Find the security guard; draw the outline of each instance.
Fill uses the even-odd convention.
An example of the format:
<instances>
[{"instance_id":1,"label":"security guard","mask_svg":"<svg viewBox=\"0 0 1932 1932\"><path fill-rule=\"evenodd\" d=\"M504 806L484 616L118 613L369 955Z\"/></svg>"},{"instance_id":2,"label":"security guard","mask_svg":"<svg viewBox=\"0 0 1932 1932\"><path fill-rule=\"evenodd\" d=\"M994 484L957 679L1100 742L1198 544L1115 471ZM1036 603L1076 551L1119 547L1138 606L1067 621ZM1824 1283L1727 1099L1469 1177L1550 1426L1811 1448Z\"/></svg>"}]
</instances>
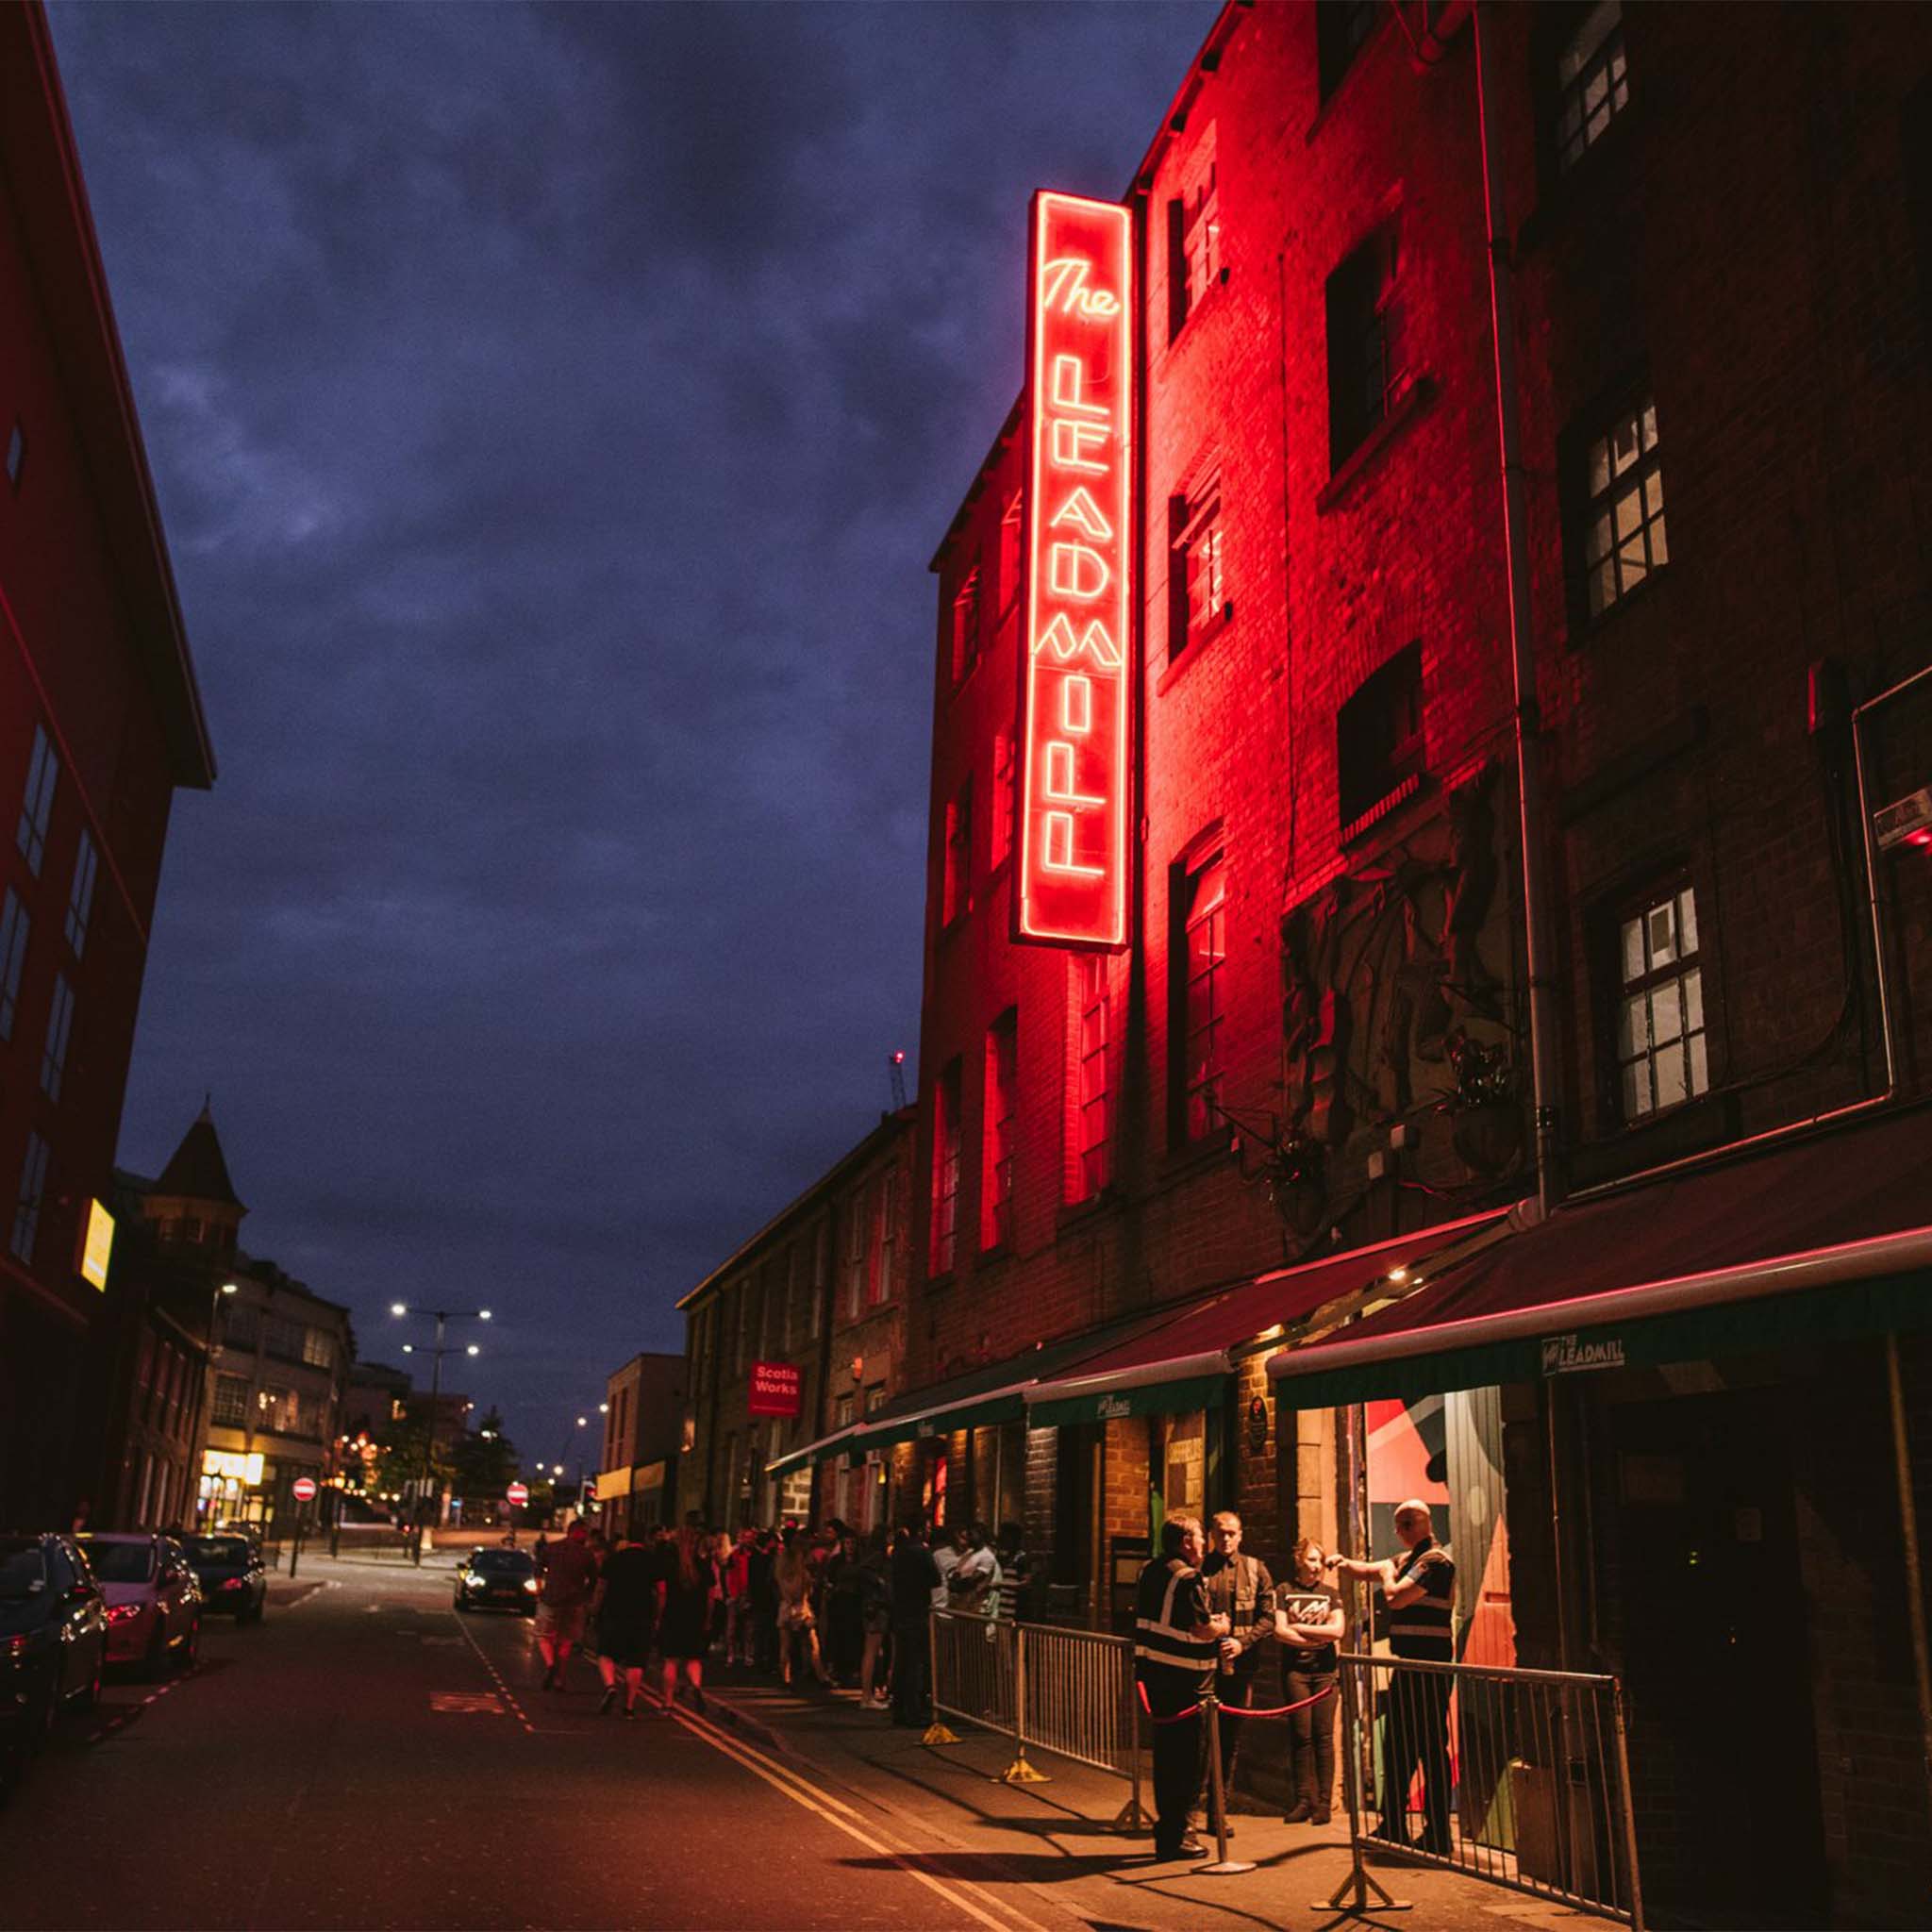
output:
<instances>
[{"instance_id":1,"label":"security guard","mask_svg":"<svg viewBox=\"0 0 1932 1932\"><path fill-rule=\"evenodd\" d=\"M1203 1531L1198 1518L1170 1517L1162 1524L1159 1557L1146 1565L1138 1581L1136 1606L1136 1674L1153 1719L1152 1776L1157 1862L1206 1857L1208 1849L1188 1834L1189 1814L1200 1786L1203 1727L1198 1704L1217 1667L1219 1640L1229 1633L1228 1618L1210 1616L1199 1567L1203 1554Z\"/></svg>"},{"instance_id":2,"label":"security guard","mask_svg":"<svg viewBox=\"0 0 1932 1932\"><path fill-rule=\"evenodd\" d=\"M1209 1613L1228 1618L1229 1635L1220 1640L1217 1693L1224 1713L1219 1728L1223 1790L1232 1792L1235 1763L1244 1722L1224 1717L1226 1707L1245 1708L1254 1706L1256 1682L1264 1653L1261 1644L1274 1637L1275 1588L1266 1563L1243 1552L1241 1520L1235 1511L1215 1512L1209 1528L1210 1551L1201 1569ZM1205 1784L1200 1803L1207 1807L1212 1786Z\"/></svg>"}]
</instances>

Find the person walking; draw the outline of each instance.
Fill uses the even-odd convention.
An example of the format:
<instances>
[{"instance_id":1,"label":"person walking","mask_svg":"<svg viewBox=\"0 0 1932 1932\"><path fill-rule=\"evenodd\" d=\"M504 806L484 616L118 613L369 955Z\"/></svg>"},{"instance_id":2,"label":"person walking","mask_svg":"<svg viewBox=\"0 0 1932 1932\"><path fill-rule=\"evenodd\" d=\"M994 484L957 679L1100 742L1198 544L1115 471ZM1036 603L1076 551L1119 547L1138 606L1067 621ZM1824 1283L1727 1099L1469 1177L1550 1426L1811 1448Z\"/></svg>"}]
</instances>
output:
<instances>
[{"instance_id":1,"label":"person walking","mask_svg":"<svg viewBox=\"0 0 1932 1932\"><path fill-rule=\"evenodd\" d=\"M1189 1833L1190 1813L1200 1787L1202 1730L1198 1702L1217 1668L1219 1640L1230 1633L1227 1619L1210 1614L1199 1568L1203 1554L1201 1524L1192 1517L1170 1517L1161 1524L1160 1554L1142 1569L1136 1587L1135 1674L1152 1721L1156 1861L1164 1862L1205 1857L1208 1850Z\"/></svg>"},{"instance_id":2,"label":"person walking","mask_svg":"<svg viewBox=\"0 0 1932 1932\"><path fill-rule=\"evenodd\" d=\"M1274 1637L1274 1583L1265 1563L1242 1550L1242 1524L1239 1514L1224 1509L1212 1517L1209 1553L1201 1570L1209 1613L1229 1619L1229 1634L1220 1640L1215 1691L1224 1710L1253 1708L1264 1641ZM1232 1793L1234 1770L1246 1721L1223 1715L1218 1724L1222 1787L1224 1801ZM1204 1778L1203 1804L1206 1807L1212 1782ZM1231 1836L1235 1826L1228 1821L1226 1828Z\"/></svg>"},{"instance_id":3,"label":"person walking","mask_svg":"<svg viewBox=\"0 0 1932 1932\"><path fill-rule=\"evenodd\" d=\"M634 1718L642 1677L656 1634L659 1569L645 1547L626 1533L604 1563L594 1605L594 1624L597 1635L599 1669L605 1687L598 1714L608 1715L615 1706L621 1680L624 1690L623 1717Z\"/></svg>"},{"instance_id":4,"label":"person walking","mask_svg":"<svg viewBox=\"0 0 1932 1932\"><path fill-rule=\"evenodd\" d=\"M687 1522L659 1554L657 1564L658 1646L661 1662L661 1693L667 1716L675 1705L680 1670L691 1693L690 1702L699 1713L707 1709L703 1692L703 1661L708 1646L713 1576L704 1557L702 1532Z\"/></svg>"},{"instance_id":5,"label":"person walking","mask_svg":"<svg viewBox=\"0 0 1932 1932\"><path fill-rule=\"evenodd\" d=\"M552 1547L544 1571L537 1620L538 1644L546 1665L541 1689L560 1691L569 1656L583 1635L587 1606L596 1581L596 1562L581 1520L574 1524L561 1542Z\"/></svg>"},{"instance_id":6,"label":"person walking","mask_svg":"<svg viewBox=\"0 0 1932 1932\"><path fill-rule=\"evenodd\" d=\"M751 1530L742 1529L723 1564L723 1585L725 1604L724 1661L726 1667L741 1665L748 1668L753 1661L749 1591Z\"/></svg>"},{"instance_id":7,"label":"person walking","mask_svg":"<svg viewBox=\"0 0 1932 1932\"><path fill-rule=\"evenodd\" d=\"M859 1679L862 1708L883 1707L887 1701L885 1671L890 1668L889 1640L891 1629L890 1559L882 1525L869 1532L859 1564L859 1600L863 1645Z\"/></svg>"},{"instance_id":8,"label":"person walking","mask_svg":"<svg viewBox=\"0 0 1932 1932\"><path fill-rule=\"evenodd\" d=\"M786 1530L773 1572L777 1597L776 1622L778 1632L781 1681L788 1686L793 1681L794 1660L807 1661L822 1686L831 1681L821 1655L815 1616L809 1600L814 1574L808 1554L803 1546L800 1532L793 1527Z\"/></svg>"},{"instance_id":9,"label":"person walking","mask_svg":"<svg viewBox=\"0 0 1932 1932\"><path fill-rule=\"evenodd\" d=\"M890 1561L890 1612L892 1657L891 1697L894 1725L924 1728L930 1721L930 1619L936 1596L945 1588L932 1552L922 1540L916 1525L909 1521L900 1525Z\"/></svg>"},{"instance_id":10,"label":"person walking","mask_svg":"<svg viewBox=\"0 0 1932 1932\"><path fill-rule=\"evenodd\" d=\"M1387 1694L1386 1749L1379 1824L1374 1835L1393 1844L1408 1844L1407 1795L1418 1769L1424 1783L1424 1850L1435 1856L1450 1856L1452 1807L1447 1720L1452 1680L1446 1674L1394 1670ZM1456 1570L1449 1550L1434 1541L1428 1506L1417 1498L1399 1503L1394 1514L1394 1531L1405 1551L1403 1557L1364 1560L1331 1556L1329 1568L1380 1588L1389 1614L1390 1653L1396 1658L1446 1664L1454 1661L1453 1607Z\"/></svg>"},{"instance_id":11,"label":"person walking","mask_svg":"<svg viewBox=\"0 0 1932 1932\"><path fill-rule=\"evenodd\" d=\"M1290 1712L1291 1788L1295 1800L1286 1814L1286 1823L1328 1824L1335 1786L1337 1713L1337 1644L1346 1626L1340 1596L1324 1579L1326 1561L1320 1543L1303 1537L1294 1547L1292 1582L1276 1594L1275 1634L1283 1648L1284 1679L1289 1702L1304 1707Z\"/></svg>"}]
</instances>

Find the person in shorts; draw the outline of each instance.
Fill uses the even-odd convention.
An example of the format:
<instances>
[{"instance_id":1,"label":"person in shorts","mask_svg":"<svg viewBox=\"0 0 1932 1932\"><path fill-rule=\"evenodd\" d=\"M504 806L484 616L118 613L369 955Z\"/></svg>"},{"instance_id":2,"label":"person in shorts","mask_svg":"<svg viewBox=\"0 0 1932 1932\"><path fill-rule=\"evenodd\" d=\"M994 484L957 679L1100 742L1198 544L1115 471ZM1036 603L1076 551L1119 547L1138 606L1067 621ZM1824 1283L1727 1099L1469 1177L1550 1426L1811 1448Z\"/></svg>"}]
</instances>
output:
<instances>
[{"instance_id":1,"label":"person in shorts","mask_svg":"<svg viewBox=\"0 0 1932 1932\"><path fill-rule=\"evenodd\" d=\"M546 1690L561 1690L567 1657L582 1639L588 1606L597 1581L597 1560L589 1544L586 1527L581 1519L573 1524L563 1542L554 1546L545 1569L537 1619L537 1640L546 1666L541 1686Z\"/></svg>"}]
</instances>

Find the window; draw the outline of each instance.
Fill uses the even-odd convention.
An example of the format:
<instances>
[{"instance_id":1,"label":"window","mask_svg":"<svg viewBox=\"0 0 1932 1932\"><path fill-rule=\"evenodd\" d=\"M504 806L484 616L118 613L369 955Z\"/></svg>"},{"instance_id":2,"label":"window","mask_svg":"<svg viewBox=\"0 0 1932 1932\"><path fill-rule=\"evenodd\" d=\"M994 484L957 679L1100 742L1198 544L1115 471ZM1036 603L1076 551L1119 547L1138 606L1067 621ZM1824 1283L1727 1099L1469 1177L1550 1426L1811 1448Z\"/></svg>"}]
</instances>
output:
<instances>
[{"instance_id":1,"label":"window","mask_svg":"<svg viewBox=\"0 0 1932 1932\"><path fill-rule=\"evenodd\" d=\"M868 1257L868 1190L862 1185L848 1197L845 1213L845 1243L841 1307L843 1319L849 1322L858 1319L864 1306Z\"/></svg>"},{"instance_id":2,"label":"window","mask_svg":"<svg viewBox=\"0 0 1932 1932\"><path fill-rule=\"evenodd\" d=\"M28 1132L15 1215L9 1242L12 1254L23 1262L31 1264L44 1191L48 1154L47 1144L38 1133Z\"/></svg>"},{"instance_id":3,"label":"window","mask_svg":"<svg viewBox=\"0 0 1932 1932\"><path fill-rule=\"evenodd\" d=\"M285 1388L270 1386L259 1389L256 1394L257 1426L267 1431L283 1434L297 1434L301 1432L301 1416L299 1401L294 1391Z\"/></svg>"},{"instance_id":4,"label":"window","mask_svg":"<svg viewBox=\"0 0 1932 1932\"><path fill-rule=\"evenodd\" d=\"M1597 619L1668 562L1657 412L1654 400L1647 394L1618 409L1601 434L1590 437L1583 442L1579 494L1582 508L1582 552L1585 607L1589 619Z\"/></svg>"},{"instance_id":5,"label":"window","mask_svg":"<svg viewBox=\"0 0 1932 1932\"><path fill-rule=\"evenodd\" d=\"M326 1331L309 1326L304 1333L300 1357L305 1364L325 1370L332 1369L334 1362L334 1350L333 1340Z\"/></svg>"},{"instance_id":6,"label":"window","mask_svg":"<svg viewBox=\"0 0 1932 1932\"><path fill-rule=\"evenodd\" d=\"M1182 192L1168 202L1169 275L1169 340L1173 341L1222 274L1214 132L1209 128L1195 150Z\"/></svg>"},{"instance_id":7,"label":"window","mask_svg":"<svg viewBox=\"0 0 1932 1932\"><path fill-rule=\"evenodd\" d=\"M829 1228L822 1221L813 1237L809 1297L812 1339L817 1339L821 1335L827 1295L829 1258Z\"/></svg>"},{"instance_id":8,"label":"window","mask_svg":"<svg viewBox=\"0 0 1932 1932\"><path fill-rule=\"evenodd\" d=\"M34 876L39 876L44 858L44 846L60 764L44 726L37 726L23 807L17 830L17 844Z\"/></svg>"},{"instance_id":9,"label":"window","mask_svg":"<svg viewBox=\"0 0 1932 1932\"><path fill-rule=\"evenodd\" d=\"M1219 482L1215 476L1190 496L1177 495L1170 500L1169 600L1169 658L1177 659L1188 647L1205 638L1227 614Z\"/></svg>"},{"instance_id":10,"label":"window","mask_svg":"<svg viewBox=\"0 0 1932 1932\"><path fill-rule=\"evenodd\" d=\"M942 925L948 925L971 908L971 816L972 801L970 780L946 807L942 891Z\"/></svg>"},{"instance_id":11,"label":"window","mask_svg":"<svg viewBox=\"0 0 1932 1932\"><path fill-rule=\"evenodd\" d=\"M1174 901L1177 946L1173 951L1181 963L1176 1032L1180 1052L1176 1064L1175 1096L1181 1136L1191 1141L1206 1137L1221 1125L1220 1024L1225 991L1223 976L1226 954L1224 858L1218 852L1191 868L1180 871Z\"/></svg>"},{"instance_id":12,"label":"window","mask_svg":"<svg viewBox=\"0 0 1932 1932\"><path fill-rule=\"evenodd\" d=\"M256 1350L258 1344L259 1333L259 1311L255 1307L234 1305L232 1299L224 1297L221 1309L223 1330L225 1345L240 1349Z\"/></svg>"},{"instance_id":13,"label":"window","mask_svg":"<svg viewBox=\"0 0 1932 1932\"><path fill-rule=\"evenodd\" d=\"M41 1067L41 1085L50 1100L58 1102L60 1096L74 1006L72 990L64 974L56 974Z\"/></svg>"},{"instance_id":14,"label":"window","mask_svg":"<svg viewBox=\"0 0 1932 1932\"><path fill-rule=\"evenodd\" d=\"M745 1367L749 1311L748 1289L742 1282L736 1286L732 1298L733 1348L732 1364L735 1373L741 1373Z\"/></svg>"},{"instance_id":15,"label":"window","mask_svg":"<svg viewBox=\"0 0 1932 1932\"><path fill-rule=\"evenodd\" d=\"M1003 619L1014 608L1022 588L1024 527L1024 495L1016 491L1006 507L998 532L998 592L1000 612Z\"/></svg>"},{"instance_id":16,"label":"window","mask_svg":"<svg viewBox=\"0 0 1932 1932\"><path fill-rule=\"evenodd\" d=\"M957 1214L960 1174L960 1064L956 1058L943 1071L935 1086L933 1194L930 1250L930 1272L937 1276L952 1271L956 1256Z\"/></svg>"},{"instance_id":17,"label":"window","mask_svg":"<svg viewBox=\"0 0 1932 1932\"><path fill-rule=\"evenodd\" d=\"M1707 1091L1708 1082L1702 979L1696 911L1692 888L1686 886L1647 895L1618 922L1620 989L1617 1009L1616 1043L1623 1118L1632 1122L1678 1105Z\"/></svg>"},{"instance_id":18,"label":"window","mask_svg":"<svg viewBox=\"0 0 1932 1932\"><path fill-rule=\"evenodd\" d=\"M11 425L6 455L6 473L9 486L18 491L24 467L25 450L24 429L17 418Z\"/></svg>"},{"instance_id":19,"label":"window","mask_svg":"<svg viewBox=\"0 0 1932 1932\"><path fill-rule=\"evenodd\" d=\"M233 1428L245 1428L247 1424L248 1384L245 1378L224 1374L217 1377L211 1419L216 1425Z\"/></svg>"},{"instance_id":20,"label":"window","mask_svg":"<svg viewBox=\"0 0 1932 1932\"><path fill-rule=\"evenodd\" d=\"M80 834L66 918L66 938L76 958L83 955L95 882L98 855L89 830L83 828Z\"/></svg>"},{"instance_id":21,"label":"window","mask_svg":"<svg viewBox=\"0 0 1932 1932\"><path fill-rule=\"evenodd\" d=\"M304 1324L277 1315L267 1314L262 1317L260 1332L262 1351L266 1354L292 1361L304 1359L305 1333Z\"/></svg>"},{"instance_id":22,"label":"window","mask_svg":"<svg viewBox=\"0 0 1932 1932\"><path fill-rule=\"evenodd\" d=\"M1334 91L1376 26L1384 0L1315 0L1320 92L1324 101Z\"/></svg>"},{"instance_id":23,"label":"window","mask_svg":"<svg viewBox=\"0 0 1932 1932\"><path fill-rule=\"evenodd\" d=\"M1015 740L1012 734L1003 731L995 734L993 754L992 808L989 861L991 869L997 870L1011 855L1015 812Z\"/></svg>"},{"instance_id":24,"label":"window","mask_svg":"<svg viewBox=\"0 0 1932 1932\"><path fill-rule=\"evenodd\" d=\"M1078 955L1074 962L1077 1019L1076 1144L1080 1161L1077 1199L1097 1198L1108 1183L1109 1075L1109 961L1104 954Z\"/></svg>"},{"instance_id":25,"label":"window","mask_svg":"<svg viewBox=\"0 0 1932 1932\"><path fill-rule=\"evenodd\" d=\"M1398 242L1392 221L1368 238L1327 279L1326 299L1331 471L1337 471L1392 412L1405 389L1404 348L1398 295Z\"/></svg>"},{"instance_id":26,"label":"window","mask_svg":"<svg viewBox=\"0 0 1932 1932\"><path fill-rule=\"evenodd\" d=\"M1420 641L1409 643L1369 677L1342 706L1337 716L1339 808L1344 838L1361 829L1417 790L1424 765Z\"/></svg>"},{"instance_id":27,"label":"window","mask_svg":"<svg viewBox=\"0 0 1932 1932\"><path fill-rule=\"evenodd\" d=\"M1558 170L1566 173L1607 133L1614 118L1628 108L1629 97L1620 0L1601 0L1589 9L1557 56L1555 129Z\"/></svg>"},{"instance_id":28,"label":"window","mask_svg":"<svg viewBox=\"0 0 1932 1932\"><path fill-rule=\"evenodd\" d=\"M983 1119L981 1245L987 1249L1011 1246L1017 1074L1017 1012L1009 1008L986 1034L984 1061L985 1099Z\"/></svg>"},{"instance_id":29,"label":"window","mask_svg":"<svg viewBox=\"0 0 1932 1932\"><path fill-rule=\"evenodd\" d=\"M951 609L951 675L955 685L962 682L977 661L980 646L980 572L976 564L967 575L955 594Z\"/></svg>"},{"instance_id":30,"label":"window","mask_svg":"<svg viewBox=\"0 0 1932 1932\"><path fill-rule=\"evenodd\" d=\"M30 918L17 894L9 889L0 908L0 1041L11 1039L30 924Z\"/></svg>"},{"instance_id":31,"label":"window","mask_svg":"<svg viewBox=\"0 0 1932 1932\"><path fill-rule=\"evenodd\" d=\"M890 1300L895 1294L899 1276L899 1256L903 1236L904 1189L900 1171L894 1167L880 1179L879 1250L877 1263L873 1275L871 1299L875 1304Z\"/></svg>"},{"instance_id":32,"label":"window","mask_svg":"<svg viewBox=\"0 0 1932 1932\"><path fill-rule=\"evenodd\" d=\"M854 1423L858 1397L850 1393L838 1396L835 1403L834 1415L835 1429L844 1429L850 1427Z\"/></svg>"}]
</instances>

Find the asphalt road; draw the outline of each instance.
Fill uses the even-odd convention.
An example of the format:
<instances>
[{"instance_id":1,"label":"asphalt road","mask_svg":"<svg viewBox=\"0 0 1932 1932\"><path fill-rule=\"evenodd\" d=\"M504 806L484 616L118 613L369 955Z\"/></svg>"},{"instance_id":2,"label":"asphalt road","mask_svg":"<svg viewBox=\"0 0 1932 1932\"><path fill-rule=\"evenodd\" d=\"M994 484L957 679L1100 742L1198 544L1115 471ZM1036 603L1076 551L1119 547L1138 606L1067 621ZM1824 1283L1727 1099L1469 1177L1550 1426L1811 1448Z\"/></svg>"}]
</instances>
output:
<instances>
[{"instance_id":1,"label":"asphalt road","mask_svg":"<svg viewBox=\"0 0 1932 1932\"><path fill-rule=\"evenodd\" d=\"M244 1629L209 1620L199 1670L158 1687L111 1680L97 1716L72 1718L0 1813L0 1923L10 1928L70 1927L1016 1927L1062 1932L1084 1921L1054 1911L1032 1889L941 1878L919 1870L919 1851L858 1796L702 1720L599 1718L594 1669L579 1664L565 1694L543 1694L530 1624L521 1618L455 1613L448 1571L411 1572L304 1557L301 1585L279 1584L264 1624Z\"/></svg>"}]
</instances>

